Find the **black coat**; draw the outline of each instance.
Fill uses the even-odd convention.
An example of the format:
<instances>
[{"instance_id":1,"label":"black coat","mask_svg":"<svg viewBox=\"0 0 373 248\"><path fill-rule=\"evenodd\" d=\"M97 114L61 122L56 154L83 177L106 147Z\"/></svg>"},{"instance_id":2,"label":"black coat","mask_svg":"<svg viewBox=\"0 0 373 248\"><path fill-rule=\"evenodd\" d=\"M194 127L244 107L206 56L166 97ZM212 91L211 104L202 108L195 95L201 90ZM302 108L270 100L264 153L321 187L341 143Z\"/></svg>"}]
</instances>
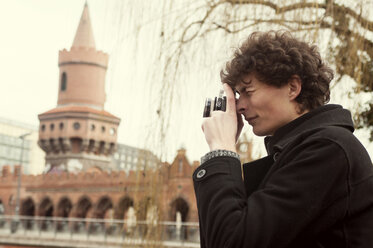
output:
<instances>
[{"instance_id":1,"label":"black coat","mask_svg":"<svg viewBox=\"0 0 373 248\"><path fill-rule=\"evenodd\" d=\"M229 157L220 157L211 159L197 168L193 175L199 217L201 248L230 248L295 247L299 248L314 247L337 248L341 247L366 248L373 248L373 165L366 150L352 133L354 129L350 112L337 105L325 105L298 118L276 131L275 136L266 138L266 146L269 156L243 165L244 181L242 180L241 165L237 159Z\"/></svg>"}]
</instances>

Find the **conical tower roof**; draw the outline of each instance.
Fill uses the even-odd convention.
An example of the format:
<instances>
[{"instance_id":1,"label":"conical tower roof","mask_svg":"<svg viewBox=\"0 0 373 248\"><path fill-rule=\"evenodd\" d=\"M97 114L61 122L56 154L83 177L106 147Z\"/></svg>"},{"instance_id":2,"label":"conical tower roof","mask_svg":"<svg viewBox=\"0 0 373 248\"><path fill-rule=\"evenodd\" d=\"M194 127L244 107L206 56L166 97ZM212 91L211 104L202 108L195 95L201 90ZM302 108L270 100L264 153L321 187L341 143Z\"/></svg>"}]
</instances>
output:
<instances>
[{"instance_id":1,"label":"conical tower roof","mask_svg":"<svg viewBox=\"0 0 373 248\"><path fill-rule=\"evenodd\" d=\"M83 12L80 21L79 25L76 32L72 47L76 48L81 47L90 48L94 48L95 50L95 44L92 27L90 18L89 13L87 1L84 6Z\"/></svg>"}]
</instances>

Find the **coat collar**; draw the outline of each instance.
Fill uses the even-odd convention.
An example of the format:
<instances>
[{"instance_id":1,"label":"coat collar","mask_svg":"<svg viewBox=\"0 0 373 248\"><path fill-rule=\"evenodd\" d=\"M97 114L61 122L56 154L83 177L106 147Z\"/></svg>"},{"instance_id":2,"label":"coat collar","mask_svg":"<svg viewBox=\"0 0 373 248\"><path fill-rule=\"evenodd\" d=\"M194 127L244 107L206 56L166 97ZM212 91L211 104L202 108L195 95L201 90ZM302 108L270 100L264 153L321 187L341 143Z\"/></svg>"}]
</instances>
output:
<instances>
[{"instance_id":1,"label":"coat collar","mask_svg":"<svg viewBox=\"0 0 373 248\"><path fill-rule=\"evenodd\" d=\"M278 129L273 136L267 136L264 141L268 154L272 154L283 149L285 145L302 133L305 132L322 127L331 126L340 126L350 130L352 133L354 130L351 114L348 110L342 108L342 106L333 104L329 104L320 107L305 114L290 122L284 126Z\"/></svg>"},{"instance_id":2,"label":"coat collar","mask_svg":"<svg viewBox=\"0 0 373 248\"><path fill-rule=\"evenodd\" d=\"M266 175L273 164L274 160L272 155L270 155L263 158L244 164L243 165L244 182L246 190L247 196L248 197L255 191L256 191Z\"/></svg>"}]
</instances>

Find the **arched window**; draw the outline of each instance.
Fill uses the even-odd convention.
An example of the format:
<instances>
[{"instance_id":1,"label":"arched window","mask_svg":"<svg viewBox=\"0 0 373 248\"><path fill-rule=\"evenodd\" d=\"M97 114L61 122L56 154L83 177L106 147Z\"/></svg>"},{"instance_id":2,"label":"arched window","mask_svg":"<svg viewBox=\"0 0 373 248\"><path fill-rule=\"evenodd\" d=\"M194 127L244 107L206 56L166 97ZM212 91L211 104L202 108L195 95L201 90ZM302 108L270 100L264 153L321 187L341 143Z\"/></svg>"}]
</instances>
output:
<instances>
[{"instance_id":1,"label":"arched window","mask_svg":"<svg viewBox=\"0 0 373 248\"><path fill-rule=\"evenodd\" d=\"M180 159L179 160L178 172L181 173L183 168L183 161L184 160Z\"/></svg>"},{"instance_id":2,"label":"arched window","mask_svg":"<svg viewBox=\"0 0 373 248\"><path fill-rule=\"evenodd\" d=\"M65 91L67 87L67 75L64 71L61 76L61 91Z\"/></svg>"}]
</instances>

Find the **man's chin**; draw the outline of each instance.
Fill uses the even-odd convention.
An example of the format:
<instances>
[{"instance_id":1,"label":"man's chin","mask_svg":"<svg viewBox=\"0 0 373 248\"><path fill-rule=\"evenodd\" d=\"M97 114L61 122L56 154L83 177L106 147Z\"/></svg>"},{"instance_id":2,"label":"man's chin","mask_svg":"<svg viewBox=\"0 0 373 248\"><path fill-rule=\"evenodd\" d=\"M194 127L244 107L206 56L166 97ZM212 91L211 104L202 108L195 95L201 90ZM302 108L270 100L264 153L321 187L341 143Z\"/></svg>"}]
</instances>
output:
<instances>
[{"instance_id":1,"label":"man's chin","mask_svg":"<svg viewBox=\"0 0 373 248\"><path fill-rule=\"evenodd\" d=\"M253 127L253 132L255 135L261 137L270 135L267 133L269 132L267 132L264 130L263 130Z\"/></svg>"}]
</instances>

